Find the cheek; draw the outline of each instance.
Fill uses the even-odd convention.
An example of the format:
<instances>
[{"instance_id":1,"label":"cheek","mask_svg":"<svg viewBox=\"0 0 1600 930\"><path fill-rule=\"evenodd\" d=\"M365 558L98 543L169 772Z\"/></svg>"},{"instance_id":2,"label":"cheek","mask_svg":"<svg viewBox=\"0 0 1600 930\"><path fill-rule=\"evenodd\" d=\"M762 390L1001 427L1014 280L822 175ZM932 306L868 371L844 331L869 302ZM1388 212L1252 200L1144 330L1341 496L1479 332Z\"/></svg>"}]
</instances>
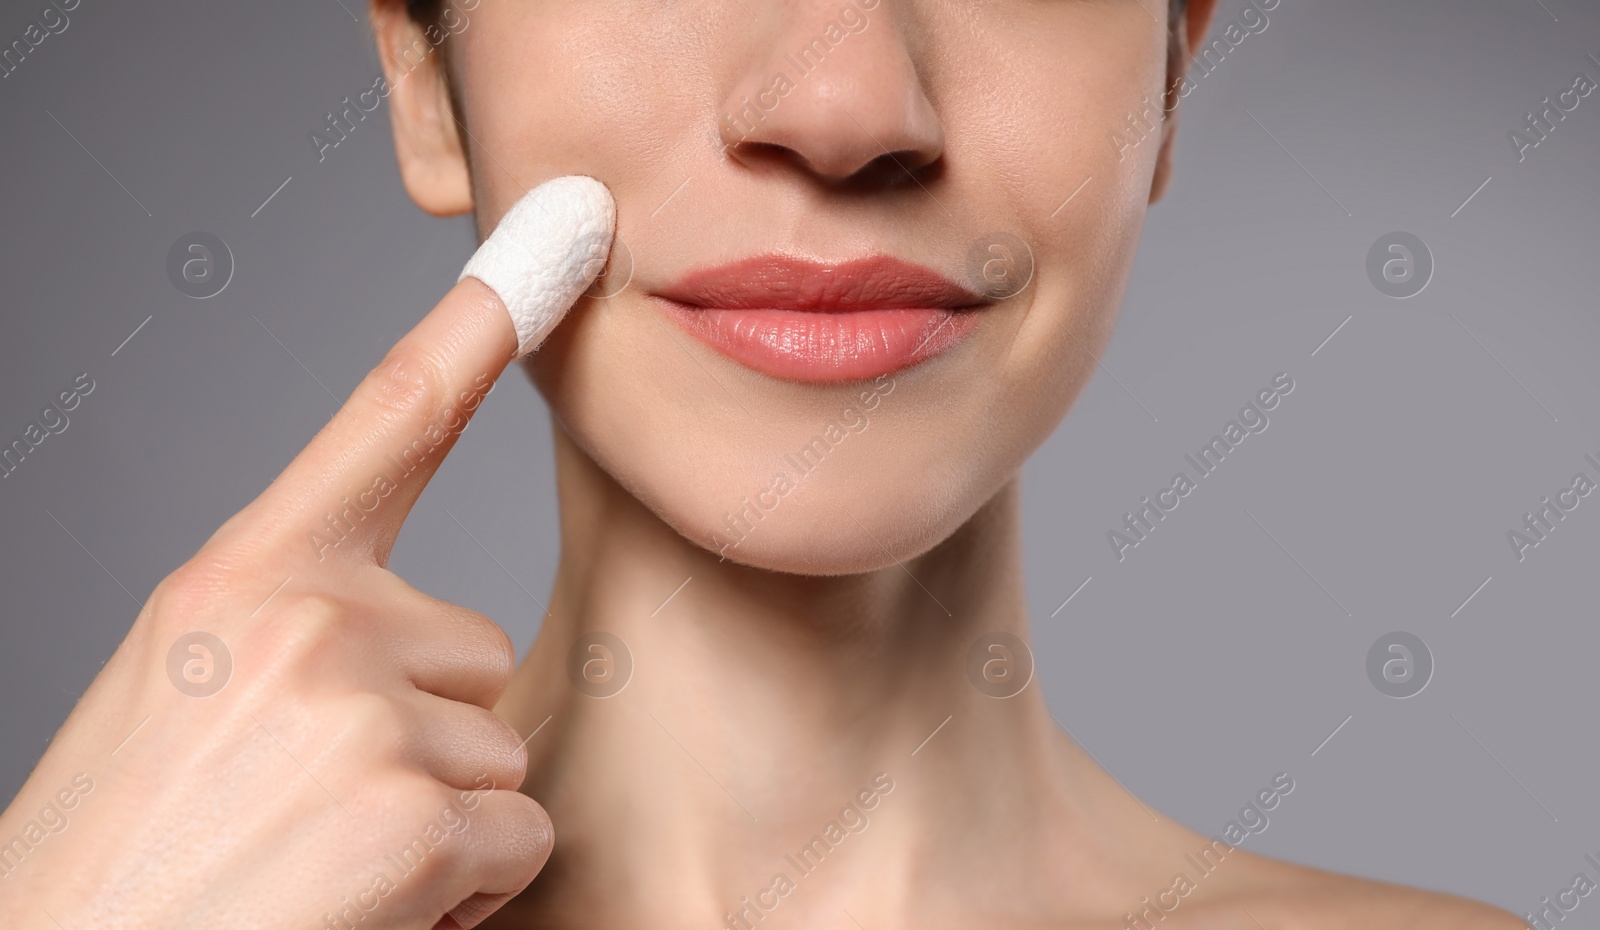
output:
<instances>
[{"instance_id":1,"label":"cheek","mask_svg":"<svg viewBox=\"0 0 1600 930\"><path fill-rule=\"evenodd\" d=\"M673 151L696 133L703 107L687 80L660 80L660 73L669 72L685 76L704 71L707 45L693 27L661 21L673 16L671 8L622 16L600 3L504 4L482 5L470 29L462 34L457 76L471 151L476 211L481 224L499 216L528 189L551 177L572 173L590 174L604 180L622 206L648 199L673 159Z\"/></svg>"},{"instance_id":2,"label":"cheek","mask_svg":"<svg viewBox=\"0 0 1600 930\"><path fill-rule=\"evenodd\" d=\"M993 453L1015 464L1053 431L1096 368L1114 325L1137 249L1162 140L1159 122L1141 137L1128 135L1128 117L1149 111L1157 121L1166 80L1166 39L1136 6L1118 10L1085 6L1059 12L1064 20L1042 30L1010 29L990 46L959 42L949 47L955 84L970 91L950 97L946 109L965 131L954 135L949 155L962 168L967 197L1004 206L996 223L1025 239L1032 248L1036 271L1033 283L995 323L998 331L981 345L983 380L967 387L994 422L985 431Z\"/></svg>"}]
</instances>

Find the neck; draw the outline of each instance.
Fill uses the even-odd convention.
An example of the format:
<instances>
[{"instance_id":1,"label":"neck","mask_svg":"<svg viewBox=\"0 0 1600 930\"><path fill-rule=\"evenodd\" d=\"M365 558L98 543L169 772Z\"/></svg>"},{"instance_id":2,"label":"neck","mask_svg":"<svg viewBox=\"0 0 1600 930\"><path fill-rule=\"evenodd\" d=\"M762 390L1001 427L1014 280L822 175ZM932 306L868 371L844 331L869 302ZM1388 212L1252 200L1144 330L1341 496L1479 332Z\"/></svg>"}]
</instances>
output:
<instances>
[{"instance_id":1,"label":"neck","mask_svg":"<svg viewBox=\"0 0 1600 930\"><path fill-rule=\"evenodd\" d=\"M544 626L499 709L529 740L529 775L521 789L545 805L557 829L553 859L515 908L539 925L777 928L843 909L870 927L869 913L893 920L945 897L971 901L971 876L1001 870L995 856L1015 856L1037 875L1041 856L1068 869L1079 857L1062 844L1060 825L1089 817L1080 811L1092 793L1101 809L1145 817L1126 794L1104 792L1103 777L1058 730L1035 679L1009 698L990 696L973 679L1004 695L1008 675L1029 674L1032 663L1002 646L968 662L974 643L989 633L1029 637L1020 573L1018 491L1013 480L951 537L922 556L859 575L824 577L777 574L725 561L682 538L618 485L556 429L563 553ZM615 637L590 646L596 633Z\"/></svg>"}]
</instances>

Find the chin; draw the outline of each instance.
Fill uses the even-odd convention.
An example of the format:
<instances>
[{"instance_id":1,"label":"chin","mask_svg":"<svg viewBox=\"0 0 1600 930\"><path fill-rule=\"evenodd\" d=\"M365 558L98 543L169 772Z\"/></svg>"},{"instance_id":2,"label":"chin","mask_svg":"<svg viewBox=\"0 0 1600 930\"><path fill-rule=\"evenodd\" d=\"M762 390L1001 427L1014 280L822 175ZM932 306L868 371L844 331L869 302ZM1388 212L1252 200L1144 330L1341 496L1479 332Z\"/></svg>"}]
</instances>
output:
<instances>
[{"instance_id":1,"label":"chin","mask_svg":"<svg viewBox=\"0 0 1600 930\"><path fill-rule=\"evenodd\" d=\"M799 575L832 576L868 573L906 563L949 539L991 495L957 473L918 474L901 466L881 469L867 477L839 468L829 475L808 474L785 496L772 491L756 495L745 493L734 499L737 508L713 514L694 501L672 501L656 512L680 534L722 559L765 570ZM731 489L723 489L718 498L731 497ZM676 513L671 504L687 505Z\"/></svg>"}]
</instances>

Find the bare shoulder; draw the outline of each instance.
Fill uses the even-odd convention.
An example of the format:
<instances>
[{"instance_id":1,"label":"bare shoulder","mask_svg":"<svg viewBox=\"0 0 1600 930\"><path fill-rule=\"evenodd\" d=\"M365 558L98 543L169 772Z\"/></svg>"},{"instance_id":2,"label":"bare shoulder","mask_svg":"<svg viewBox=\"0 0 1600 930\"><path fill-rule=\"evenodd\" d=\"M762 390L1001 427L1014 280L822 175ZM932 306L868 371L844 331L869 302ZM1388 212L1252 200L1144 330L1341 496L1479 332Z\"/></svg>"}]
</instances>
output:
<instances>
[{"instance_id":1,"label":"bare shoulder","mask_svg":"<svg viewBox=\"0 0 1600 930\"><path fill-rule=\"evenodd\" d=\"M1524 921L1507 911L1476 900L1315 869L1251 855L1249 866L1235 875L1241 879L1224 893L1196 903L1183 922L1166 921L1164 930L1390 930L1527 930Z\"/></svg>"}]
</instances>

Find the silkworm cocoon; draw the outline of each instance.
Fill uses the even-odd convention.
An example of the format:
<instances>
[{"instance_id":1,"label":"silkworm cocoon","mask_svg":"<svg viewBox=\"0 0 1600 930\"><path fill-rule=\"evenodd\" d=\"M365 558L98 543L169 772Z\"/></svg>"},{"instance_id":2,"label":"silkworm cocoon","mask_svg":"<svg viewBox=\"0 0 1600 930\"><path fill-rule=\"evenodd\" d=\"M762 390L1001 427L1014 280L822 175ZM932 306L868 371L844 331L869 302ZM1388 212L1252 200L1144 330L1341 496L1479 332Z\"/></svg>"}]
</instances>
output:
<instances>
[{"instance_id":1,"label":"silkworm cocoon","mask_svg":"<svg viewBox=\"0 0 1600 930\"><path fill-rule=\"evenodd\" d=\"M518 335L517 358L535 351L604 268L615 232L615 202L605 185L591 177L574 175L552 179L532 189L511 207L466 264L457 281L472 275L494 290L508 310Z\"/></svg>"}]
</instances>

